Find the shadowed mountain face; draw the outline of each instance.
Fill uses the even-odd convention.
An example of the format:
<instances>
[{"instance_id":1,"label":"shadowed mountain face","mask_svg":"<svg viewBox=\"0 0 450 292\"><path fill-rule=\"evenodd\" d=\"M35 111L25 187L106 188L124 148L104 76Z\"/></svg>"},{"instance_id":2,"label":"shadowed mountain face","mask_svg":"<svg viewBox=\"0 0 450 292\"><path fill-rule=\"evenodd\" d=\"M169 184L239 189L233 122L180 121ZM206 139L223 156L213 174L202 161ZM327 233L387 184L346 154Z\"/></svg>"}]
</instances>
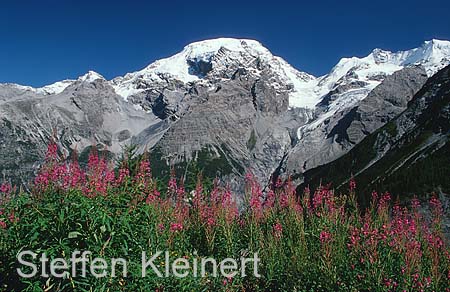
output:
<instances>
[{"instance_id":1,"label":"shadowed mountain face","mask_svg":"<svg viewBox=\"0 0 450 292\"><path fill-rule=\"evenodd\" d=\"M372 134L368 136L346 154L332 162L304 172L305 182L302 187L308 185L316 185L320 182L333 182L333 186L343 189L347 189L347 183L352 174L358 183L362 203L367 204L366 199L373 190L389 191L402 199L406 199L416 195L421 195L437 190L441 193L450 194L450 183L449 178L450 169L450 66L443 69L430 79L408 104L406 110Z\"/></svg>"},{"instance_id":2,"label":"shadowed mountain face","mask_svg":"<svg viewBox=\"0 0 450 292\"><path fill-rule=\"evenodd\" d=\"M406 109L407 103L422 86L427 79L426 73L422 67L408 67L389 76L379 85L372 90L367 96L353 107L347 108L336 113L314 127L307 125L299 129L301 138L289 153L284 164L287 173L295 173L299 170L304 171L332 161L350 150L365 137L376 130L387 122ZM327 96L331 96L335 93L331 93ZM324 110L319 107L319 111Z\"/></svg>"},{"instance_id":3,"label":"shadowed mountain face","mask_svg":"<svg viewBox=\"0 0 450 292\"><path fill-rule=\"evenodd\" d=\"M300 183L305 171L332 161L346 153L366 137L405 110L408 102L432 74L450 62L450 42L434 40L424 43L421 48L395 53L376 49L365 58L343 58L326 76L318 77L296 70L281 58L274 56L258 42L250 40L216 39L191 44L172 57L154 62L144 69L107 81L100 75L91 71L76 80L66 80L41 88L34 88L12 84L0 84L0 171L4 177L25 183L32 177L44 154L48 140L52 137L58 142L61 152L68 156L75 150L85 156L93 143L113 157L120 153L124 145L136 144L140 152L150 151L159 171L167 172L170 165L187 165L194 161L211 177L218 176L236 191L240 192L244 173L251 170L262 184L268 184L273 174L283 176L293 172Z\"/></svg>"}]
</instances>

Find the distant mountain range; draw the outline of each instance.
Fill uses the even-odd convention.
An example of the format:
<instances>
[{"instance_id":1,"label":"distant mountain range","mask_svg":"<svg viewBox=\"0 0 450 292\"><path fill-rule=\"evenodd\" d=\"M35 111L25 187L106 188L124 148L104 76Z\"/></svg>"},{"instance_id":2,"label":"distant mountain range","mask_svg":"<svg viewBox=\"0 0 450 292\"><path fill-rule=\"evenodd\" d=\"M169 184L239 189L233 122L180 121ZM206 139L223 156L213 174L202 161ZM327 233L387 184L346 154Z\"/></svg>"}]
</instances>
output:
<instances>
[{"instance_id":1,"label":"distant mountain range","mask_svg":"<svg viewBox=\"0 0 450 292\"><path fill-rule=\"evenodd\" d=\"M11 84L0 84L0 172L4 178L26 184L42 160L48 140L53 137L57 140L61 152L68 156L76 149L83 158L93 144L112 157L121 153L123 145L136 144L139 152L149 150L155 168L163 174L172 164L186 169L193 161L209 176L218 176L236 191L242 191L243 174L249 170L266 186L271 178L292 175L298 185L325 180L334 181L337 187L353 174L364 182L365 188L390 187L399 192L406 191L395 185L393 177L404 180L420 168L429 167L432 161L444 162L448 160L448 97L447 84L448 68L439 71L450 64L450 42L438 40L425 41L419 48L397 52L375 49L366 57L342 58L328 75L317 77L297 70L256 41L223 38L192 43L174 56L154 62L142 70L109 80L91 71L75 80L65 80L40 88ZM439 173L424 181L425 191L438 187L448 188L444 165Z\"/></svg>"}]
</instances>

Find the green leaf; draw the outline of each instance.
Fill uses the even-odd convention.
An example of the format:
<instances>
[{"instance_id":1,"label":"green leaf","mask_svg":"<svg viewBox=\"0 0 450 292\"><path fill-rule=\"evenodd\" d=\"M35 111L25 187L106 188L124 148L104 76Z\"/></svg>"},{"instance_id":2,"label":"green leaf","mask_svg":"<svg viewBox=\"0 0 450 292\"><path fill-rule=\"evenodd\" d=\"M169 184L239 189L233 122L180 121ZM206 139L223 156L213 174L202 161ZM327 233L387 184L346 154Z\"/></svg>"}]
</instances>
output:
<instances>
[{"instance_id":1,"label":"green leaf","mask_svg":"<svg viewBox=\"0 0 450 292\"><path fill-rule=\"evenodd\" d=\"M73 231L69 233L68 238L71 239L76 238L81 235L82 235L81 233L76 231Z\"/></svg>"}]
</instances>

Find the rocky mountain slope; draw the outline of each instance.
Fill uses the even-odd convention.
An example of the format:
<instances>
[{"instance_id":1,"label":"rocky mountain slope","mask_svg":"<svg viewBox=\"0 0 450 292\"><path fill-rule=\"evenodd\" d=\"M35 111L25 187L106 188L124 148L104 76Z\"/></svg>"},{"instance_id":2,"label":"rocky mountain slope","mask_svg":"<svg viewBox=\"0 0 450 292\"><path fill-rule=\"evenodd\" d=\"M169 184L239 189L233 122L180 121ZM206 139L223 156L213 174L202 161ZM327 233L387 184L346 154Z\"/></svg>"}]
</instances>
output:
<instances>
[{"instance_id":1,"label":"rocky mountain slope","mask_svg":"<svg viewBox=\"0 0 450 292\"><path fill-rule=\"evenodd\" d=\"M143 69L109 81L93 71L75 80L66 80L40 88L35 88L13 84L0 84L0 143L0 170L5 178L16 177L29 178L36 167L49 138L53 136L58 140L61 150L69 155L75 149L81 153L88 151L90 145L95 144L113 156L120 153L122 145L137 144L140 152L150 150L153 158L162 168L172 164L186 166L192 161L197 161L212 176L218 175L231 184L240 180L247 169L255 173L261 182L267 183L272 174L296 173L300 182L304 171L334 160L347 152L364 138L405 109L406 104L430 76L450 62L450 42L433 40L416 49L394 53L377 49L364 58L343 58L327 75L318 77L296 70L281 58L273 55L256 40L215 39L190 44L174 56L154 62Z\"/></svg>"},{"instance_id":2,"label":"rocky mountain slope","mask_svg":"<svg viewBox=\"0 0 450 292\"><path fill-rule=\"evenodd\" d=\"M288 174L299 174L310 169L334 160L347 152L365 137L379 128L406 109L407 103L423 85L427 79L424 68L420 66L407 67L388 76L363 99L354 106L345 108L328 117L322 121L317 119L315 127L308 125L299 129L298 136L298 142L290 151L283 163L284 168ZM339 93L339 88L328 94L318 106L319 111L324 107L329 97Z\"/></svg>"},{"instance_id":3,"label":"rocky mountain slope","mask_svg":"<svg viewBox=\"0 0 450 292\"><path fill-rule=\"evenodd\" d=\"M321 77L317 88L326 87L325 93L317 104L313 121L297 129L298 142L289 153L281 168L287 173L295 173L300 174L307 170L332 161L348 151L364 137L372 132L406 108L406 103L421 87L426 80L440 69L449 64L449 42L434 40L425 42L420 48L394 53L380 49L376 49L365 58L344 58L334 67L328 75ZM411 69L411 65L418 65L424 69ZM379 122L371 122L367 125L367 119L374 119ZM358 121L366 118L366 122Z\"/></svg>"},{"instance_id":4,"label":"rocky mountain slope","mask_svg":"<svg viewBox=\"0 0 450 292\"><path fill-rule=\"evenodd\" d=\"M353 174L359 185L359 192L368 195L372 190L389 191L403 199L416 195L438 190L446 194L450 193L449 175L450 171L450 66L447 66L427 81L421 90L410 101L406 110L372 134L368 136L346 154L332 162L310 170L304 173L305 181L303 185L333 182L334 187L345 188L349 179ZM362 196L363 204L365 198L370 196Z\"/></svg>"},{"instance_id":5,"label":"rocky mountain slope","mask_svg":"<svg viewBox=\"0 0 450 292\"><path fill-rule=\"evenodd\" d=\"M32 91L18 87L5 85L0 88L0 94L3 98L0 104L0 171L3 177L20 179L25 185L45 155L46 145L51 138L55 138L59 145L62 152L68 157L74 149L81 154L92 146L98 144L101 149L114 153L121 152L121 146L131 142L131 138L156 122L154 117L126 102L115 93L109 82L93 73L88 73L87 75L72 83L59 94L51 94ZM99 78L92 78L93 74Z\"/></svg>"}]
</instances>

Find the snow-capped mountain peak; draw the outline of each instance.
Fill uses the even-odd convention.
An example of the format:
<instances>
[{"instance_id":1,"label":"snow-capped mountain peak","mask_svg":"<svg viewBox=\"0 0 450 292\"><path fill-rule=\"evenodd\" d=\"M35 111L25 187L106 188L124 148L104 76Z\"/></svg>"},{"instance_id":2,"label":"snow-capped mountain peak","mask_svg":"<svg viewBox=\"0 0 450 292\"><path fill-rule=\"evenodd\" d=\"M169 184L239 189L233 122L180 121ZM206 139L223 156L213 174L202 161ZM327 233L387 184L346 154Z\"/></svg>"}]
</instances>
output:
<instances>
[{"instance_id":1,"label":"snow-capped mountain peak","mask_svg":"<svg viewBox=\"0 0 450 292\"><path fill-rule=\"evenodd\" d=\"M123 77L119 77L113 80L113 85L117 93L126 99L130 96L145 91L140 84L151 82L161 82L167 78L171 78L185 83L201 81L205 79L206 75L210 72L215 73L218 77L220 71L226 71L231 63L236 63L245 68L255 67L255 60L264 62L282 82L284 86L292 85L292 89L290 94L292 102L291 106L306 107L313 107L317 101L309 98L311 95L303 89L309 84L317 78L307 73L298 71L281 58L274 55L258 41L246 39L220 38L201 41L192 43L184 47L182 51L174 56L156 61L143 69L136 72L127 74Z\"/></svg>"},{"instance_id":2,"label":"snow-capped mountain peak","mask_svg":"<svg viewBox=\"0 0 450 292\"><path fill-rule=\"evenodd\" d=\"M207 62L211 61L211 58L218 53L220 49L224 48L232 52L245 52L253 54L256 56L272 56L270 52L260 43L254 40L225 38L218 38L196 42L186 45L182 51L170 57L158 60L139 71L125 75L124 79L130 79L138 75L150 79L158 79L162 75L168 75L175 79L186 83L199 80L201 77L193 73L189 62L196 62L203 61Z\"/></svg>"},{"instance_id":3,"label":"snow-capped mountain peak","mask_svg":"<svg viewBox=\"0 0 450 292\"><path fill-rule=\"evenodd\" d=\"M85 74L79 77L78 80L81 81L88 82L92 82L98 79L106 80L105 79L102 75L94 71L90 70Z\"/></svg>"},{"instance_id":4,"label":"snow-capped mountain peak","mask_svg":"<svg viewBox=\"0 0 450 292\"><path fill-rule=\"evenodd\" d=\"M49 85L43 87L37 88L34 90L38 93L46 95L58 94L62 92L66 88L74 82L76 81L74 80L62 80L64 81L59 81Z\"/></svg>"},{"instance_id":5,"label":"snow-capped mountain peak","mask_svg":"<svg viewBox=\"0 0 450 292\"><path fill-rule=\"evenodd\" d=\"M40 94L49 95L58 94L65 90L68 86L72 85L73 83L77 81L84 82L92 82L98 79L102 79L105 80L105 78L101 75L96 72L92 71L88 71L87 73L77 78L77 80L67 79L68 80L59 81L49 85L43 87L31 89Z\"/></svg>"},{"instance_id":6,"label":"snow-capped mountain peak","mask_svg":"<svg viewBox=\"0 0 450 292\"><path fill-rule=\"evenodd\" d=\"M175 78L186 83L189 82L199 80L199 76L192 73L190 62L198 62L202 61L206 62L210 62L212 57L217 54L220 49L224 48L232 52L247 52L255 55L268 57L273 55L257 41L245 39L219 38L191 43L185 47L180 53L166 59L158 60L139 72L141 73L156 74L169 74Z\"/></svg>"},{"instance_id":7,"label":"snow-capped mountain peak","mask_svg":"<svg viewBox=\"0 0 450 292\"><path fill-rule=\"evenodd\" d=\"M450 42L442 40L433 39L429 41L425 41L420 47L404 51L393 52L376 49L368 56L372 58L377 62L390 64L399 66L420 65L424 67L428 75L431 76L450 62Z\"/></svg>"},{"instance_id":8,"label":"snow-capped mountain peak","mask_svg":"<svg viewBox=\"0 0 450 292\"><path fill-rule=\"evenodd\" d=\"M385 63L389 62L392 52L377 48L372 51L372 53L368 56L371 56L373 59L376 64Z\"/></svg>"},{"instance_id":9,"label":"snow-capped mountain peak","mask_svg":"<svg viewBox=\"0 0 450 292\"><path fill-rule=\"evenodd\" d=\"M364 98L389 75L408 66L418 65L423 66L428 76L431 76L441 69L450 64L450 41L432 40L430 41L425 41L420 47L404 51L393 52L377 48L365 57L360 58L356 57L346 58L342 58L332 69L329 74L322 77L316 84L311 83L311 88L306 89L316 96L310 99L320 101L319 105L323 108L323 112L314 122L304 126L298 130L298 136L301 137L307 132L314 130L330 117L347 108L351 108Z\"/></svg>"},{"instance_id":10,"label":"snow-capped mountain peak","mask_svg":"<svg viewBox=\"0 0 450 292\"><path fill-rule=\"evenodd\" d=\"M426 70L429 76L434 75L438 70L442 68L450 62L450 41L434 40L425 41L420 47L404 51L392 52L388 50L384 50L379 48L374 49L370 54L365 57L360 58L356 57L348 58L342 58L338 63L324 79L338 79L346 75L349 71L353 71L357 72L369 68L373 71L378 71L389 75L396 71L401 69L406 66L415 65L422 65Z\"/></svg>"}]
</instances>

